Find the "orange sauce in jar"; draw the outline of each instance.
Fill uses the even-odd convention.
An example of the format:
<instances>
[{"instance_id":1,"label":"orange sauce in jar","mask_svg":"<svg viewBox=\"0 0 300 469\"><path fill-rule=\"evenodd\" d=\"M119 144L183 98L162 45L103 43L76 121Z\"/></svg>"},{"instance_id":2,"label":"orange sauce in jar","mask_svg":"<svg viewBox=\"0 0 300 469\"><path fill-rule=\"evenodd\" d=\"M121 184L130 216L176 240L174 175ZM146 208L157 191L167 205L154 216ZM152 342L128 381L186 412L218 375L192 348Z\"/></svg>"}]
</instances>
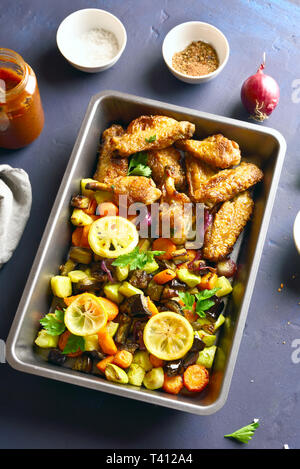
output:
<instances>
[{"instance_id":1,"label":"orange sauce in jar","mask_svg":"<svg viewBox=\"0 0 300 469\"><path fill-rule=\"evenodd\" d=\"M6 49L0 49L0 148L16 149L21 148L29 144L37 138L43 129L44 123L44 115L42 106L36 77L31 67L23 60L21 56L13 51Z\"/></svg>"}]
</instances>

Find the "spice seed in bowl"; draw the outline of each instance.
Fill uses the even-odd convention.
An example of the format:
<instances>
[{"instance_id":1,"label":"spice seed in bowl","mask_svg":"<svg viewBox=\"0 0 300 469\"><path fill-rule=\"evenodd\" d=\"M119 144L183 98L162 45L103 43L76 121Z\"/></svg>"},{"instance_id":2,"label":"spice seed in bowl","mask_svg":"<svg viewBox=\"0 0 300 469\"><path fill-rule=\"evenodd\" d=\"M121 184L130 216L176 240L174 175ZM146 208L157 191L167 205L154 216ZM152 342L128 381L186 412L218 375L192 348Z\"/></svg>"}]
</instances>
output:
<instances>
[{"instance_id":1,"label":"spice seed in bowl","mask_svg":"<svg viewBox=\"0 0 300 469\"><path fill-rule=\"evenodd\" d=\"M203 76L213 72L219 67L219 59L216 50L209 44L205 42L201 41L193 41L183 50L174 54L172 58L172 65L174 69L181 73L191 76Z\"/></svg>"}]
</instances>

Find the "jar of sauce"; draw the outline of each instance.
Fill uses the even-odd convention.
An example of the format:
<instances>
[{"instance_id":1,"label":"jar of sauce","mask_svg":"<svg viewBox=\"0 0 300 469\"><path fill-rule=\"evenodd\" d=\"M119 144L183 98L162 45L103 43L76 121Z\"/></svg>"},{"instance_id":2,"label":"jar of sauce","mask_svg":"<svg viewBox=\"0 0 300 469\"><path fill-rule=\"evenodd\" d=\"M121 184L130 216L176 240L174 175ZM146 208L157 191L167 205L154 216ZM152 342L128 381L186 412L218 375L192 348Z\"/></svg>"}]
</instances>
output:
<instances>
[{"instance_id":1,"label":"jar of sauce","mask_svg":"<svg viewBox=\"0 0 300 469\"><path fill-rule=\"evenodd\" d=\"M4 148L13 149L21 148L29 144L37 138L43 129L44 121L44 115L42 106L37 82L35 74L32 69L23 59L20 55L13 51L8 49L0 48L0 147Z\"/></svg>"}]
</instances>

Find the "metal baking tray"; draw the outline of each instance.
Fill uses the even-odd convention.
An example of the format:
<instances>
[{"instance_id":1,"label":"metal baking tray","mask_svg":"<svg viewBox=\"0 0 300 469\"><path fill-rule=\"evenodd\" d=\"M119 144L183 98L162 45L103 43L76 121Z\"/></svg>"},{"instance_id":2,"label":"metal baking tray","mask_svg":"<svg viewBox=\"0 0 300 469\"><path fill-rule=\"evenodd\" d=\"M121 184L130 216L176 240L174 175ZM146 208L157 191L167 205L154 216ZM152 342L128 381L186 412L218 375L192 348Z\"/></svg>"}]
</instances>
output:
<instances>
[{"instance_id":1,"label":"metal baking tray","mask_svg":"<svg viewBox=\"0 0 300 469\"><path fill-rule=\"evenodd\" d=\"M209 415L219 410L224 404L227 398L254 285L286 149L286 144L283 137L278 131L265 127L245 122L113 91L103 91L93 97L90 102L51 213L7 340L7 361L14 369L97 390L200 415ZM90 177L95 169L99 137L103 130L113 123L127 124L133 119L144 114L163 114L179 120L188 120L196 125L195 138L203 138L214 133L222 133L239 144L244 158L255 160L264 171L264 180L254 189L255 207L254 215L243 236L239 241L235 254L238 258L239 269L233 284L233 292L225 310L226 320L220 332L218 340L218 348L208 387L201 394L172 396L162 392L108 382L99 376L85 374L66 368L52 365L35 352L33 345L42 313L49 310L51 298L50 286L50 277L58 273L58 266L65 261L71 235L69 220L70 209L69 205L71 196L79 191L81 178Z\"/></svg>"}]
</instances>

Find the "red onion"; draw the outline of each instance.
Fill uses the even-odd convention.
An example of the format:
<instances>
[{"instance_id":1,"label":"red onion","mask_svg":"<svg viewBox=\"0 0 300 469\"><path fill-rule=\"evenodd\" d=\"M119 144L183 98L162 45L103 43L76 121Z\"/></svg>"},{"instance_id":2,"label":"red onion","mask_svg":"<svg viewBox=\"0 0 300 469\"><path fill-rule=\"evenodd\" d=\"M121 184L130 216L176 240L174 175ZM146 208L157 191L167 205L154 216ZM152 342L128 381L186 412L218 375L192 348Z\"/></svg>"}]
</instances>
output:
<instances>
[{"instance_id":1,"label":"red onion","mask_svg":"<svg viewBox=\"0 0 300 469\"><path fill-rule=\"evenodd\" d=\"M113 277L111 273L111 272L106 265L105 261L103 259L101 262L101 269L106 273L107 273L109 281L113 283L114 281Z\"/></svg>"},{"instance_id":2,"label":"red onion","mask_svg":"<svg viewBox=\"0 0 300 469\"><path fill-rule=\"evenodd\" d=\"M230 259L226 259L226 260L218 262L217 267L217 274L220 276L224 276L228 278L232 277L235 275L237 268L237 266L235 262Z\"/></svg>"},{"instance_id":3,"label":"red onion","mask_svg":"<svg viewBox=\"0 0 300 469\"><path fill-rule=\"evenodd\" d=\"M265 55L264 53L263 62L258 69L257 73L251 76L243 83L241 91L241 99L244 106L253 118L258 121L262 121L269 117L269 116L274 110L278 103L280 93L278 84L272 77L263 73L265 66Z\"/></svg>"}]
</instances>

